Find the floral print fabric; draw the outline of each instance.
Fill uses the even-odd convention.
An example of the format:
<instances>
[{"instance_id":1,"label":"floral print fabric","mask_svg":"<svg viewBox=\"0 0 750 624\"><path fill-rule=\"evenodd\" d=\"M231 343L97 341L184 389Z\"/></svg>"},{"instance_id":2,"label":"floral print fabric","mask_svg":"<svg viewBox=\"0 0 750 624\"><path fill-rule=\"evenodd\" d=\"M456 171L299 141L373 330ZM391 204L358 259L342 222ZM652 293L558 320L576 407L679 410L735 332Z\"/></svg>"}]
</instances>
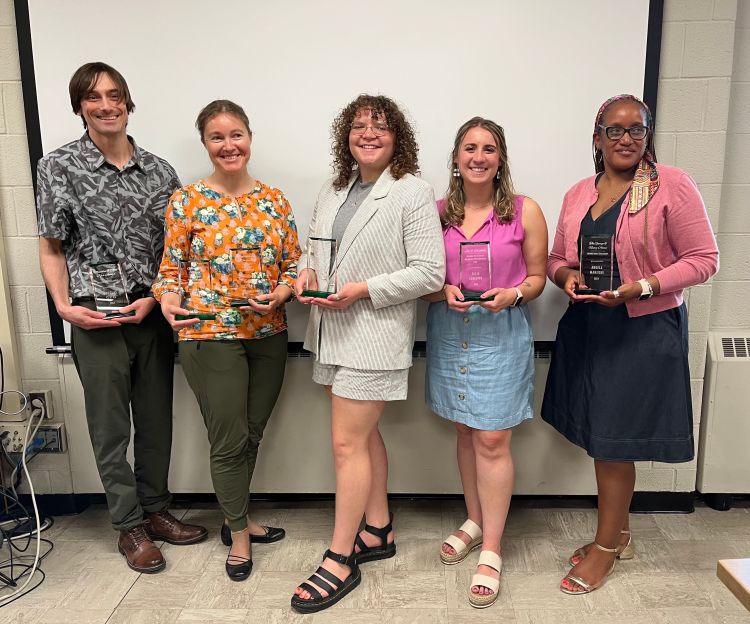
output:
<instances>
[{"instance_id":1,"label":"floral print fabric","mask_svg":"<svg viewBox=\"0 0 750 624\"><path fill-rule=\"evenodd\" d=\"M179 332L180 340L223 340L263 338L287 329L286 316L283 306L266 315L232 306L232 302L272 292L280 282L293 290L300 250L294 217L290 206L282 192L258 181L252 192L236 197L219 193L200 180L177 191L171 196L167 210L164 253L153 291L158 300L166 292L180 292L183 296L183 307L192 312L215 314L214 320L204 320Z\"/></svg>"}]
</instances>

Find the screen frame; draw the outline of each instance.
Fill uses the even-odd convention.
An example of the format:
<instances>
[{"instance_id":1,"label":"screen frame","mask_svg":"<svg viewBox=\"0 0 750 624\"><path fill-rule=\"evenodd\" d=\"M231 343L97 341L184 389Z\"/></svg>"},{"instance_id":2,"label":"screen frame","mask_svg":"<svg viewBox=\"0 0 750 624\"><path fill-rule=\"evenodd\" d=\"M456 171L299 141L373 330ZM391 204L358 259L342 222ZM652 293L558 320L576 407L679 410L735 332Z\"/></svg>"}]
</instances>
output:
<instances>
[{"instance_id":1,"label":"screen frame","mask_svg":"<svg viewBox=\"0 0 750 624\"><path fill-rule=\"evenodd\" d=\"M14 0L15 16L27 137L33 187L35 196L37 183L36 178L37 165L43 154L41 131L33 55L29 5L27 0ZM656 118L664 4L664 0L649 0L647 31L647 42L644 74L643 99L650 108L655 122ZM47 303L53 345L50 350L56 352L70 346L65 337L63 322L47 290ZM550 341L535 341L538 347L541 343L548 345Z\"/></svg>"}]
</instances>

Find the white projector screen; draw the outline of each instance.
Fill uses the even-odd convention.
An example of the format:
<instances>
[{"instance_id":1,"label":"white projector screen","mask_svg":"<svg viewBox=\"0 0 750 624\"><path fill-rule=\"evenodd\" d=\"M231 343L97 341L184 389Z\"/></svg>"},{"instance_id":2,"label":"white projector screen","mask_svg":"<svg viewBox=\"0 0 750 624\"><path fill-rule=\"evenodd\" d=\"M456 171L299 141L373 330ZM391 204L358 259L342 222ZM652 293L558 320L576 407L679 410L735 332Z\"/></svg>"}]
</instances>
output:
<instances>
[{"instance_id":1,"label":"white projector screen","mask_svg":"<svg viewBox=\"0 0 750 624\"><path fill-rule=\"evenodd\" d=\"M506 129L511 169L516 189L538 201L547 217L551 243L563 194L577 180L593 173L590 146L594 114L604 98L621 92L643 95L650 0L615 0L535 0L476 0L467 4L444 0L385 0L375 3L346 0L226 0L215 4L197 0L135 0L117 4L80 0L65 2L28 0L41 141L45 153L81 135L83 126L70 110L66 88L73 71L83 63L101 59L117 68L127 78L136 106L128 129L140 145L172 162L184 184L210 174L210 164L193 125L199 110L212 99L229 98L246 108L254 134L251 171L255 177L282 189L291 201L304 242L316 194L330 172L330 125L337 112L360 92L392 96L407 111L417 131L422 175L441 197L448 183L448 159L457 127L475 114L494 119ZM566 300L550 283L541 298L532 304L535 341L552 340ZM289 304L290 341L302 340L307 315L303 305ZM424 318L421 314L416 339L424 340Z\"/></svg>"}]
</instances>

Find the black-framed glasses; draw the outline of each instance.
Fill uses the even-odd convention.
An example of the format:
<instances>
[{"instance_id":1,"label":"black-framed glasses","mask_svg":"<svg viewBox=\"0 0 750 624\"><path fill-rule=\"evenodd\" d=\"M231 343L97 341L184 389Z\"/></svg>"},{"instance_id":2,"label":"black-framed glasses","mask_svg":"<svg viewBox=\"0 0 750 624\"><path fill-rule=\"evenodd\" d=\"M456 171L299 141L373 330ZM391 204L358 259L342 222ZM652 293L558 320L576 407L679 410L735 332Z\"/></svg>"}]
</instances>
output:
<instances>
[{"instance_id":1,"label":"black-framed glasses","mask_svg":"<svg viewBox=\"0 0 750 624\"><path fill-rule=\"evenodd\" d=\"M367 124L360 122L353 122L350 127L351 133L355 135L363 135L369 127L374 135L378 137L383 136L391 130L386 124L382 123Z\"/></svg>"},{"instance_id":2,"label":"black-framed glasses","mask_svg":"<svg viewBox=\"0 0 750 624\"><path fill-rule=\"evenodd\" d=\"M613 140L620 140L627 132L633 140L643 140L647 135L650 129L646 126L640 125L635 125L628 128L624 128L620 126L604 126L600 124L598 127L605 131L606 138Z\"/></svg>"}]
</instances>

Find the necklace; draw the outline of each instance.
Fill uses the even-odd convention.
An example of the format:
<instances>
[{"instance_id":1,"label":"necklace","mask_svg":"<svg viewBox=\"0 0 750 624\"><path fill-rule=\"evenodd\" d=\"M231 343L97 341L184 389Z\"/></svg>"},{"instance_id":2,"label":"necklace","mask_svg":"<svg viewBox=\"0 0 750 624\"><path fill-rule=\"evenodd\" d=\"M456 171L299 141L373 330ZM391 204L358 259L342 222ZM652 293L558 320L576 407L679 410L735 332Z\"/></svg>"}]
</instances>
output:
<instances>
[{"instance_id":1,"label":"necklace","mask_svg":"<svg viewBox=\"0 0 750 624\"><path fill-rule=\"evenodd\" d=\"M606 198L607 204L613 204L617 200L623 196L632 185L632 181L629 181L625 184L619 184L617 187L613 188L602 189L600 193L602 195ZM607 184L605 185L608 187L611 185Z\"/></svg>"},{"instance_id":2,"label":"necklace","mask_svg":"<svg viewBox=\"0 0 750 624\"><path fill-rule=\"evenodd\" d=\"M482 205L475 207L464 204L464 212L471 211L477 212L485 210L489 208L492 208L493 206L492 202L489 202Z\"/></svg>"},{"instance_id":3,"label":"necklace","mask_svg":"<svg viewBox=\"0 0 750 624\"><path fill-rule=\"evenodd\" d=\"M612 204L619 199L627 192L630 187L630 185L628 185L628 186L621 189L617 192L616 192L609 197L608 203Z\"/></svg>"},{"instance_id":4,"label":"necklace","mask_svg":"<svg viewBox=\"0 0 750 624\"><path fill-rule=\"evenodd\" d=\"M368 196L375 183L373 182L364 183L360 180L358 180L353 187L349 197L353 208L357 208Z\"/></svg>"}]
</instances>

